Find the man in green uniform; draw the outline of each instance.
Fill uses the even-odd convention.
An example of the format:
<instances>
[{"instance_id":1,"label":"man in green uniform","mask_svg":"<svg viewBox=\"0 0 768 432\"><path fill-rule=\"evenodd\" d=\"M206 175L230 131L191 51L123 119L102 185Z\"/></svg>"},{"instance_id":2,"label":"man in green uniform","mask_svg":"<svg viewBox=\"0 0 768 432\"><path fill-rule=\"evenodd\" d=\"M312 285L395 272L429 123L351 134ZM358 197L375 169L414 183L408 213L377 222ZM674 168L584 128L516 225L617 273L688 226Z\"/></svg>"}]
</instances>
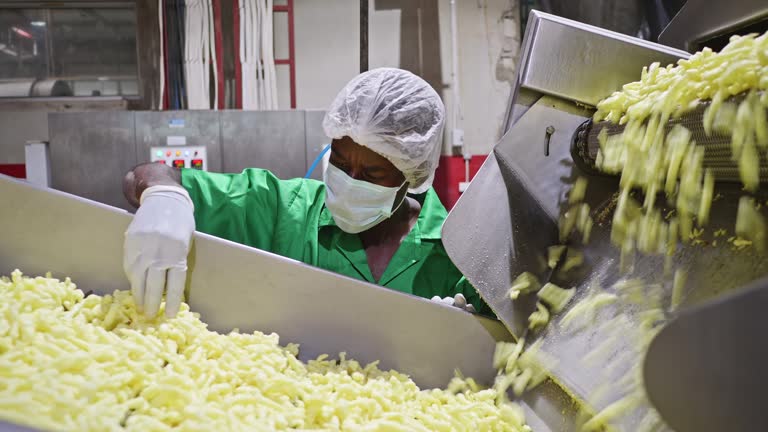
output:
<instances>
[{"instance_id":1,"label":"man in green uniform","mask_svg":"<svg viewBox=\"0 0 768 432\"><path fill-rule=\"evenodd\" d=\"M357 76L340 92L329 109L323 123L324 130L332 140L330 162L324 174L324 182L307 179L280 180L267 170L249 168L239 174L217 174L188 169L175 170L162 164L144 164L132 169L124 179L124 192L130 203L140 207L126 233L124 265L136 301L147 315L154 316L159 309L164 291L166 295L165 315L174 316L178 310L186 277L186 261L192 235L195 230L268 251L351 277L470 310L488 314L489 309L447 256L440 238L442 224L448 214L431 186L440 155L445 109L437 93L421 78L400 69L381 68Z\"/></svg>"}]
</instances>

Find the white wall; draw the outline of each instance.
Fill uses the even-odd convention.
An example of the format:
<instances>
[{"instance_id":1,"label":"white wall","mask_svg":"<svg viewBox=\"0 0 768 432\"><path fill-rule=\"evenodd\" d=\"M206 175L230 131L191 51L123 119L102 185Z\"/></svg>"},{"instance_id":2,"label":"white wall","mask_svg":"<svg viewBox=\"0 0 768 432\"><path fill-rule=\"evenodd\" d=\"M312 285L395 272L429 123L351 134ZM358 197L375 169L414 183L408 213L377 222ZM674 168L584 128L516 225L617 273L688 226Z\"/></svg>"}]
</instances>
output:
<instances>
[{"instance_id":1,"label":"white wall","mask_svg":"<svg viewBox=\"0 0 768 432\"><path fill-rule=\"evenodd\" d=\"M502 37L502 15L505 10L517 10L517 0L457 0L458 14L461 93L461 116L459 127L464 130L468 151L473 154L487 154L499 139L499 133L508 100L510 87L507 82L497 80L495 74L496 63L500 54ZM451 102L451 59L450 0L370 0L369 13L369 67L405 67L422 76L439 89L449 112ZM345 83L359 73L359 0L295 0L295 32L297 109L325 109ZM448 132L444 153L451 153ZM276 45L283 36L276 32ZM453 130L453 125L448 124L445 131ZM414 5L422 5L419 10L414 12ZM402 11L409 6L410 12Z\"/></svg>"},{"instance_id":2,"label":"white wall","mask_svg":"<svg viewBox=\"0 0 768 432\"><path fill-rule=\"evenodd\" d=\"M295 0L294 30L295 38L297 109L325 109L336 94L359 70L359 2L355 0ZM280 36L276 34L275 40Z\"/></svg>"},{"instance_id":3,"label":"white wall","mask_svg":"<svg viewBox=\"0 0 768 432\"><path fill-rule=\"evenodd\" d=\"M459 126L464 130L468 151L473 154L487 154L499 139L499 133L509 94L509 85L496 79L494 71L501 47L502 13L514 4L513 10L517 11L516 0L457 0L458 14L462 116ZM369 67L405 67L422 76L440 91L449 114L451 103L451 59L450 0L369 0ZM295 0L295 37L297 100L297 109L325 109L340 89L359 72L359 0ZM44 113L13 114L0 112L0 163L23 163L23 146L26 139L47 139L47 127L37 127L46 120ZM287 25L283 14L276 14L275 41L276 58L287 58ZM288 67L278 66L278 83L281 110L289 107ZM452 125L447 124L444 154L450 154L452 150L448 144ZM411 7L408 17L403 15L405 7ZM415 12L414 5L424 6Z\"/></svg>"},{"instance_id":4,"label":"white wall","mask_svg":"<svg viewBox=\"0 0 768 432\"><path fill-rule=\"evenodd\" d=\"M501 16L510 6L510 0L458 0L459 53L460 93L460 114L458 127L464 131L464 137L468 151L472 154L488 154L500 138L500 132L510 93L510 83L496 80L495 70L501 49L502 35ZM444 43L445 58L443 69L446 82L450 83L450 9L448 0L441 0L441 19L446 25L440 28L446 30L446 36L440 38ZM446 93L450 101L450 89ZM450 124L446 129L451 130Z\"/></svg>"}]
</instances>

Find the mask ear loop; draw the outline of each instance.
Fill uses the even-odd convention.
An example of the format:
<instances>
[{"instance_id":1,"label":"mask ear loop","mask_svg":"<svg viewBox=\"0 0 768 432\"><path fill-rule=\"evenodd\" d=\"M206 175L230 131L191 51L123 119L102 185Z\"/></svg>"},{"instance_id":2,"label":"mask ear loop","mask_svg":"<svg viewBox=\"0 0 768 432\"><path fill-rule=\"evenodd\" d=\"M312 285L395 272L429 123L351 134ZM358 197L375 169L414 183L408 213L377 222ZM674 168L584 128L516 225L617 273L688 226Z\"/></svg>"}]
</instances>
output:
<instances>
[{"instance_id":1,"label":"mask ear loop","mask_svg":"<svg viewBox=\"0 0 768 432\"><path fill-rule=\"evenodd\" d=\"M310 178L311 175L317 166L317 165L321 163L324 156L331 148L331 144L327 144L318 155L313 162L307 172L304 178Z\"/></svg>"},{"instance_id":2,"label":"mask ear loop","mask_svg":"<svg viewBox=\"0 0 768 432\"><path fill-rule=\"evenodd\" d=\"M395 214L405 201L408 194L408 188L406 187L402 198L398 204L391 210L390 217ZM400 189L401 189L409 182L405 181L404 181L399 188Z\"/></svg>"}]
</instances>

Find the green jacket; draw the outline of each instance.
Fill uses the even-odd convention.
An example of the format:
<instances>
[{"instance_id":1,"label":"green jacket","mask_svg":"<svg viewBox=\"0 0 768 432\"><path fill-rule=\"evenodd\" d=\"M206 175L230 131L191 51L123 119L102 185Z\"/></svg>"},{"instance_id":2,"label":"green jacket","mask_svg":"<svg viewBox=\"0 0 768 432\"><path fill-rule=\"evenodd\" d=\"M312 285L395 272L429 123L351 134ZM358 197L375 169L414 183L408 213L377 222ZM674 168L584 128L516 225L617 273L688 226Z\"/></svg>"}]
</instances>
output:
<instances>
[{"instance_id":1,"label":"green jacket","mask_svg":"<svg viewBox=\"0 0 768 432\"><path fill-rule=\"evenodd\" d=\"M412 196L423 205L417 223L403 241L379 281L373 279L359 235L346 233L336 226L330 212L325 205L325 185L319 181L307 179L280 180L268 171L260 169L246 169L240 174L210 173L192 169L182 169L182 184L189 193L195 207L195 221L199 231L274 253L347 276L425 298L451 296L462 292L481 314L493 316L488 306L480 299L479 295L450 260L441 242L441 227L448 213L432 188L423 195Z\"/></svg>"}]
</instances>

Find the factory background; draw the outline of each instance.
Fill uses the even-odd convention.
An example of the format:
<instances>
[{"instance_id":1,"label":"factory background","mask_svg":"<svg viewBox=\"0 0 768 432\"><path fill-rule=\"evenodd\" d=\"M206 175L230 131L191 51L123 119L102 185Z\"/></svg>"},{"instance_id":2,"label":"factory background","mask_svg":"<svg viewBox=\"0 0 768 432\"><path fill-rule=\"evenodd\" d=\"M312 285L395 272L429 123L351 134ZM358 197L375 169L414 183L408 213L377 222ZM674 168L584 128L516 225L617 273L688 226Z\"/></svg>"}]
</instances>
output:
<instances>
[{"instance_id":1,"label":"factory background","mask_svg":"<svg viewBox=\"0 0 768 432\"><path fill-rule=\"evenodd\" d=\"M768 293L768 8L766 0L537 0L76 0L0 1L0 175L0 187L0 432L20 430L16 424L39 424L48 429L99 430L94 420L145 431L140 421L161 421L171 429L204 413L211 425L220 412L244 405L242 430L263 419L264 400L239 399L241 394L270 393L282 403L275 413L285 425L285 413L338 427L343 410L358 415L345 384L318 398L315 383L297 392L284 385L286 373L255 351L224 353L225 344L190 350L202 327L170 333L177 318L151 317L150 306L171 310L181 291L191 313L224 339L271 331L270 344L299 344L280 351L306 363L321 356L348 384L365 364L406 373L428 398L403 413L389 403L414 388L365 366L362 386L370 373L399 389L389 399L354 397L388 425L440 416L437 429L480 430L477 424L538 432L604 430L701 432L768 430L764 391ZM450 212L420 210L430 229L413 228L390 261L393 277L376 276L361 254L372 250L359 235L322 225L316 210L317 195L283 194L283 188L333 190L315 182L276 181L263 169L223 178L194 170L237 173L248 167L265 168L283 179L322 178L329 143L321 128L326 108L342 86L361 71L385 66L405 68L423 77L445 100L447 120L434 187ZM139 328L151 343L128 346L110 337L105 344L87 335L97 327L120 336ZM460 406L445 405L456 422L434 412L439 387ZM213 393L236 397L209 411ZM250 192L277 197L279 204L263 206ZM156 163L185 168L182 188L175 187L177 172ZM135 216L122 188L133 202L145 200ZM369 208L343 196L354 212ZM492 410L482 409L473 398L480 393ZM221 377L192 382L192 373ZM493 317L476 308L485 302ZM318 250L335 253L321 261Z\"/></svg>"},{"instance_id":2,"label":"factory background","mask_svg":"<svg viewBox=\"0 0 768 432\"><path fill-rule=\"evenodd\" d=\"M528 10L536 8L650 40L677 6L648 7L647 2L578 2L499 0L370 0L365 4L356 0L194 1L140 1L0 1L0 156L0 171L21 176L25 174L25 144L39 140L51 144L52 186L121 207L128 207L118 192L118 172L148 160L152 148L168 145L167 136L186 136L188 146L207 146L212 171L238 171L248 166L268 167L282 177L302 176L327 142L321 127L323 111L343 85L361 71L361 58L368 68L401 67L422 76L441 94L447 110L443 155L434 187L449 209L460 196L460 185L475 173L501 136ZM194 86L181 88L184 72L179 55L191 45L180 45L178 24L187 4L191 9L209 7L211 28L205 35L212 68L207 71L210 92L201 100L201 92L189 95ZM252 76L240 50L242 38L251 38L270 48L273 73L267 86L274 95L268 103L243 99L244 77ZM223 109L271 112L226 119L212 112ZM271 18L271 27L249 19L248 9ZM120 134L99 133L99 127L125 127ZM93 139L70 135L74 131L82 132L87 124ZM243 130L240 126L255 123L272 125ZM361 44L361 24L368 42ZM69 117L51 113L81 113ZM106 181L112 187L92 186ZM99 174L85 167L101 167ZM150 115L160 108L165 114ZM320 168L311 175L319 179ZM115 135L126 138L118 144ZM74 148L69 140L79 140Z\"/></svg>"}]
</instances>

